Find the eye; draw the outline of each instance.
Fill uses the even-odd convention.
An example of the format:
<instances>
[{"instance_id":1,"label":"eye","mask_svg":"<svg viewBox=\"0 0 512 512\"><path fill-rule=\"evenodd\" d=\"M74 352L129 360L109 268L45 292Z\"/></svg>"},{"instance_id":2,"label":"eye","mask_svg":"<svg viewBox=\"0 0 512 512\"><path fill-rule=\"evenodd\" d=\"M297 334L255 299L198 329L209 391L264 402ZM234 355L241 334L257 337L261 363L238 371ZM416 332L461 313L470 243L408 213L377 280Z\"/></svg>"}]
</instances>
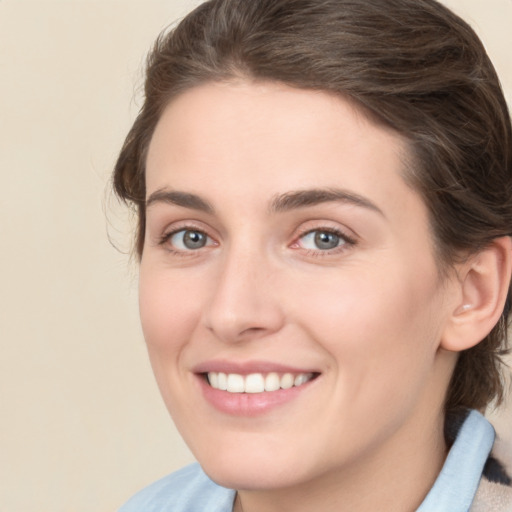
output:
<instances>
[{"instance_id":1,"label":"eye","mask_svg":"<svg viewBox=\"0 0 512 512\"><path fill-rule=\"evenodd\" d=\"M182 229L166 236L164 240L171 244L173 248L179 251L194 251L213 244L213 240L203 232L198 230Z\"/></svg>"},{"instance_id":2,"label":"eye","mask_svg":"<svg viewBox=\"0 0 512 512\"><path fill-rule=\"evenodd\" d=\"M322 251L326 251L338 248L348 243L348 240L340 233L328 230L312 230L304 235L299 239L299 243L302 248L309 250Z\"/></svg>"}]
</instances>

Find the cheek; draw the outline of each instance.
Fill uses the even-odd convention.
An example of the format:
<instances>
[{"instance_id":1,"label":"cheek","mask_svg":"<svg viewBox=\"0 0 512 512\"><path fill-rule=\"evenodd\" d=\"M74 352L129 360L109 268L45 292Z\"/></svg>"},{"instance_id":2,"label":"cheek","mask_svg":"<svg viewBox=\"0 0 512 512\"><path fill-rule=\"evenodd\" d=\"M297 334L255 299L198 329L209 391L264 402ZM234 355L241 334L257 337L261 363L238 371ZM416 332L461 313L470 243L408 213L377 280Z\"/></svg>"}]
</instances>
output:
<instances>
[{"instance_id":1,"label":"cheek","mask_svg":"<svg viewBox=\"0 0 512 512\"><path fill-rule=\"evenodd\" d=\"M154 265L141 265L139 279L139 304L141 323L150 361L156 381L166 406L173 417L183 415L183 404L180 398L186 395L187 374L183 365L184 355L193 332L197 325L197 316L199 309L197 302L197 294L190 291L193 287L188 286L177 276L172 276L165 272L157 271Z\"/></svg>"},{"instance_id":2,"label":"cheek","mask_svg":"<svg viewBox=\"0 0 512 512\"><path fill-rule=\"evenodd\" d=\"M139 305L141 322L145 340L149 350L163 353L176 351L190 337L190 333L197 323L197 316L200 312L197 299L197 290L194 294L189 290L194 287L188 286L178 278L169 276L141 265L139 281Z\"/></svg>"},{"instance_id":3,"label":"cheek","mask_svg":"<svg viewBox=\"0 0 512 512\"><path fill-rule=\"evenodd\" d=\"M404 279L403 273L391 272L386 275L380 274L377 281L374 276L368 275L363 278L348 277L331 285L327 283L317 289L309 287L310 297L302 312L302 325L308 325L310 338L315 340L330 356L332 381L331 404L339 404L330 410L329 423L334 431L344 431L347 437L361 440L363 432L374 432L378 428L381 433L390 433L421 404L430 403L434 383L433 372L439 335L434 313L438 301L435 286ZM367 417L379 418L374 424L368 424ZM350 411L351 422L346 422L347 411Z\"/></svg>"},{"instance_id":4,"label":"cheek","mask_svg":"<svg viewBox=\"0 0 512 512\"><path fill-rule=\"evenodd\" d=\"M434 358L440 333L438 289L436 279L430 276L422 280L409 276L402 265L388 265L383 273L376 266L372 272L358 273L348 271L312 285L310 280L307 287L307 299L300 307L301 322L310 332L311 337L321 343L342 371L349 369L351 377L360 372L361 379L371 375L374 380L393 381L402 374L404 378L422 367L426 371Z\"/></svg>"}]
</instances>

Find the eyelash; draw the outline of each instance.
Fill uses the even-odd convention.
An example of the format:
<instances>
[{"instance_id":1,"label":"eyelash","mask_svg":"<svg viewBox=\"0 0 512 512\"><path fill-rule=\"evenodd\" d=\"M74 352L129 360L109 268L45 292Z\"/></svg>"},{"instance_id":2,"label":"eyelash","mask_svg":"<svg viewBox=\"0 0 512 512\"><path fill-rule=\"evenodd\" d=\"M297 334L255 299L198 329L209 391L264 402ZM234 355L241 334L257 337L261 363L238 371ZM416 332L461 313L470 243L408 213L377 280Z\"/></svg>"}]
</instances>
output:
<instances>
[{"instance_id":1,"label":"eyelash","mask_svg":"<svg viewBox=\"0 0 512 512\"><path fill-rule=\"evenodd\" d=\"M318 227L320 228L307 229L300 233L290 247L294 249L300 249L299 241L311 233L324 233L334 235L340 238L341 244L331 249L303 249L308 256L323 257L340 253L345 251L351 247L355 246L357 242L353 237L349 236L341 230L329 227ZM181 232L193 232L201 234L210 240L215 240L203 230L192 225L184 225L176 228L160 237L157 244L161 246L166 246L166 248L171 254L183 257L193 257L203 248L184 250L174 248L169 242L175 235Z\"/></svg>"},{"instance_id":2,"label":"eyelash","mask_svg":"<svg viewBox=\"0 0 512 512\"><path fill-rule=\"evenodd\" d=\"M174 248L170 242L173 236L181 232L187 232L198 233L204 236L210 240L215 240L206 233L204 229L197 228L196 226L190 225L184 225L176 228L171 231L164 234L158 241L158 246L165 246L166 250L172 254L177 256L184 257L188 257L195 256L199 251L202 247L196 250L192 249L186 250L178 249Z\"/></svg>"},{"instance_id":3,"label":"eyelash","mask_svg":"<svg viewBox=\"0 0 512 512\"><path fill-rule=\"evenodd\" d=\"M319 257L325 257L335 255L345 251L357 244L357 242L355 238L348 235L339 229L328 227L318 227L320 228L307 229L300 233L292 244L293 249L294 247L300 248L299 241L308 235L315 233L324 233L337 236L340 240L340 245L331 249L304 249L308 256Z\"/></svg>"}]
</instances>

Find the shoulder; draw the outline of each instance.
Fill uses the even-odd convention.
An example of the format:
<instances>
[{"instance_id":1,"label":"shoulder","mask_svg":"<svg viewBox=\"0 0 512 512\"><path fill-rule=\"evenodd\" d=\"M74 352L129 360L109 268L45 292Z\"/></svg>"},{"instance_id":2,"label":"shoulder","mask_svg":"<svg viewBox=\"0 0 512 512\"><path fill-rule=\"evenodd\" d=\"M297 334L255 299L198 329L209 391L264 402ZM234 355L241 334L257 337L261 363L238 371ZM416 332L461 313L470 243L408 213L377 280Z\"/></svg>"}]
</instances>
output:
<instances>
[{"instance_id":1,"label":"shoulder","mask_svg":"<svg viewBox=\"0 0 512 512\"><path fill-rule=\"evenodd\" d=\"M197 510L207 510L213 512L231 512L235 495L235 491L219 486L209 479L198 464L192 464L153 483L136 494L118 512L162 512L171 510L175 512L197 512Z\"/></svg>"},{"instance_id":2,"label":"shoulder","mask_svg":"<svg viewBox=\"0 0 512 512\"><path fill-rule=\"evenodd\" d=\"M512 487L499 483L490 481L485 478L482 478L470 511L473 512L512 512Z\"/></svg>"}]
</instances>

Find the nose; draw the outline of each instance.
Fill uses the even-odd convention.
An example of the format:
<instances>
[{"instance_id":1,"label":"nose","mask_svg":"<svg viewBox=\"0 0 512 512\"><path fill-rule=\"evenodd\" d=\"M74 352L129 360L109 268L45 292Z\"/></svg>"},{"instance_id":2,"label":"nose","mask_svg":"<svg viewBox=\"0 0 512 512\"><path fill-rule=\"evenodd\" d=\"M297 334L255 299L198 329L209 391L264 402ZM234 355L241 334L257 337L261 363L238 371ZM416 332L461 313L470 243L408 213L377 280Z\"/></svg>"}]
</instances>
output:
<instances>
[{"instance_id":1,"label":"nose","mask_svg":"<svg viewBox=\"0 0 512 512\"><path fill-rule=\"evenodd\" d=\"M203 313L205 325L216 337L224 342L232 343L264 337L280 330L284 322L284 317L281 305L277 299L277 291L276 275L267 259L261 254L244 251L234 251L219 263L210 301Z\"/></svg>"}]
</instances>

